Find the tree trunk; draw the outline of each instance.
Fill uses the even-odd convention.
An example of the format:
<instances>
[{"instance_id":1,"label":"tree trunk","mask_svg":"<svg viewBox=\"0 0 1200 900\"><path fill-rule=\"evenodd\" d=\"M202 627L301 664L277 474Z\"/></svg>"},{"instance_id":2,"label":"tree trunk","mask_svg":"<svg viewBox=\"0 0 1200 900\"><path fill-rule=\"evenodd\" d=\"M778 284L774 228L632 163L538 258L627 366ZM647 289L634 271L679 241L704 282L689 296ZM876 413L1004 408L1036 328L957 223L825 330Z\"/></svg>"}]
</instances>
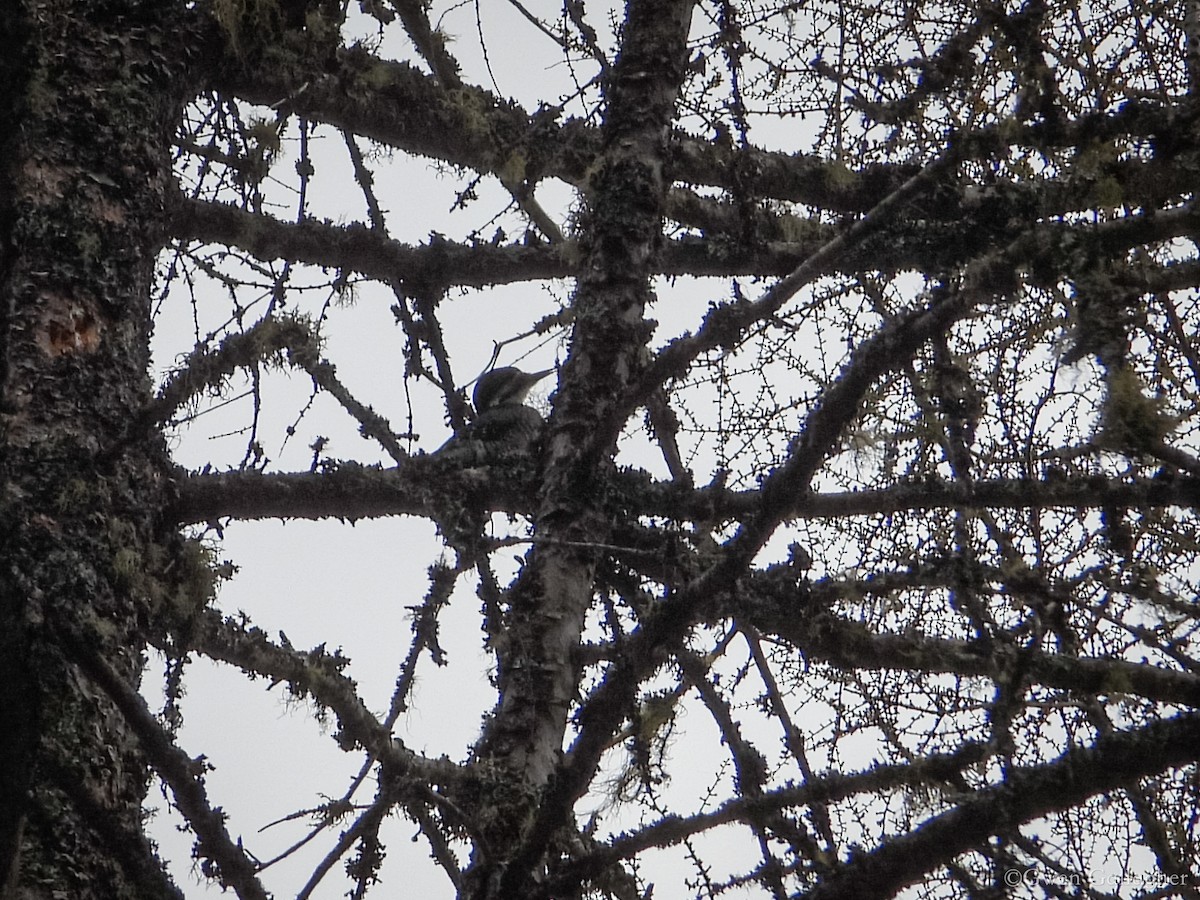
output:
<instances>
[{"instance_id":1,"label":"tree trunk","mask_svg":"<svg viewBox=\"0 0 1200 900\"><path fill-rule=\"evenodd\" d=\"M167 484L162 440L135 424L150 395L148 375L151 279L163 232L163 193L170 180L169 136L177 117L178 51L164 45L171 4L116 0L106 2L11 0L0 20L0 333L0 706L0 878L4 897L128 898L177 894L151 860L140 825L148 772L144 756L115 706L80 670L86 659L100 659L132 684L139 680L149 609L167 599L155 572L165 570L173 542L159 535Z\"/></svg>"},{"instance_id":2,"label":"tree trunk","mask_svg":"<svg viewBox=\"0 0 1200 900\"><path fill-rule=\"evenodd\" d=\"M505 815L486 836L492 859L476 860L462 896L484 898L517 896L529 889L527 882L584 786L558 785L560 803L545 803L550 777L560 760L569 712L577 682L575 653L593 593L597 553L592 549L608 540L610 523L604 487L624 413L618 415L617 402L640 371L642 347L651 326L643 315L652 296L649 285L660 247L666 188L667 141L687 63L687 40L693 5L689 0L630 2L619 56L606 88L603 137L586 224L585 262L575 297L576 325L568 361L560 376L560 398L548 428L548 448L538 501L536 533L540 543L511 593L507 652L499 672L501 701L477 751L507 782L525 792L529 808L519 828Z\"/></svg>"}]
</instances>

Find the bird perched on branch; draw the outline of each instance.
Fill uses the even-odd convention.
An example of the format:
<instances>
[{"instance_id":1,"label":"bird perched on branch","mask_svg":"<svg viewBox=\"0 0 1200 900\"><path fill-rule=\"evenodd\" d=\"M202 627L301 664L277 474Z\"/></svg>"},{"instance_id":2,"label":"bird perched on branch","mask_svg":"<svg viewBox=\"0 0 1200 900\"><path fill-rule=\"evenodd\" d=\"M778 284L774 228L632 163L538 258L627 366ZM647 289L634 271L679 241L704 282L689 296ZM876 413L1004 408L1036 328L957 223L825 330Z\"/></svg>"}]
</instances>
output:
<instances>
[{"instance_id":1,"label":"bird perched on branch","mask_svg":"<svg viewBox=\"0 0 1200 900\"><path fill-rule=\"evenodd\" d=\"M543 418L537 410L523 404L527 394L536 383L556 371L552 368L528 374L514 367L502 367L487 372L478 379L472 395L476 416L463 433L450 439L439 452L461 447L487 451L528 451L532 448L540 434Z\"/></svg>"}]
</instances>

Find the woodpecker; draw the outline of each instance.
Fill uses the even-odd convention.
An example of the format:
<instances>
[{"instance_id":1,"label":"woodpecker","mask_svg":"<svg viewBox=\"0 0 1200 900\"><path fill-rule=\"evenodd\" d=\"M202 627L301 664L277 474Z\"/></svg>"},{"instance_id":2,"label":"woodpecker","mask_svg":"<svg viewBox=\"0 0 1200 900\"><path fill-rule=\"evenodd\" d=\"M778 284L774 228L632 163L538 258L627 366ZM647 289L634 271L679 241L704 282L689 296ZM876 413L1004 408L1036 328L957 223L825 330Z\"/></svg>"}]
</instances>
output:
<instances>
[{"instance_id":1,"label":"woodpecker","mask_svg":"<svg viewBox=\"0 0 1200 900\"><path fill-rule=\"evenodd\" d=\"M539 436L543 420L540 412L522 403L530 390L538 381L555 372L553 368L528 374L514 367L503 367L487 372L479 378L473 392L473 399L476 415L464 433L451 439L442 449L463 448L491 451L530 450Z\"/></svg>"}]
</instances>

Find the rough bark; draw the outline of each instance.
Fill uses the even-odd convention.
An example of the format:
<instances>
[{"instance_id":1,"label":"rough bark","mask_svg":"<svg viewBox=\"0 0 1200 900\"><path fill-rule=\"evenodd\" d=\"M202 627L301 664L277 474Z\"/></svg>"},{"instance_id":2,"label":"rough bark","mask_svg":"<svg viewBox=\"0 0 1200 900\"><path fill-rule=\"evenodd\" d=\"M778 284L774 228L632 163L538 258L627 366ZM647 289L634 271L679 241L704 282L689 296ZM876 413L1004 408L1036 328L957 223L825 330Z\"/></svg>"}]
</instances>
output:
<instances>
[{"instance_id":1,"label":"rough bark","mask_svg":"<svg viewBox=\"0 0 1200 900\"><path fill-rule=\"evenodd\" d=\"M129 421L149 401L148 356L150 282L157 250L164 239L164 196L171 177L168 138L179 113L179 55L170 46L165 16L173 4L30 2L8 4L0 38L5 69L0 148L0 561L0 705L5 722L0 746L0 875L7 897L138 898L176 895L154 862L141 828L141 804L149 777L144 753L111 701L81 674L70 642L82 640L132 685L140 678L145 624L154 605L167 599L157 576L171 554L170 524L163 521L165 456L161 440L127 440Z\"/></svg>"},{"instance_id":2,"label":"rough bark","mask_svg":"<svg viewBox=\"0 0 1200 900\"><path fill-rule=\"evenodd\" d=\"M590 188L583 270L575 296L575 330L548 431L535 523L544 547L535 551L511 592L506 637L509 642L499 674L500 701L476 751L479 758L526 795L527 817L516 829L509 819L486 832L492 855L478 858L469 876L474 882L463 895L479 899L517 896L528 888L551 838L569 821L571 802L537 804L560 763L565 730L577 682L576 652L592 596L597 556L592 547L607 540L606 481L611 471L617 430L597 431L636 376L650 326L643 314L651 297L649 282L661 241L663 209L669 177L666 171L668 138L686 65L686 44L693 4L688 0L645 0L629 4L618 58L607 86L602 144Z\"/></svg>"}]
</instances>

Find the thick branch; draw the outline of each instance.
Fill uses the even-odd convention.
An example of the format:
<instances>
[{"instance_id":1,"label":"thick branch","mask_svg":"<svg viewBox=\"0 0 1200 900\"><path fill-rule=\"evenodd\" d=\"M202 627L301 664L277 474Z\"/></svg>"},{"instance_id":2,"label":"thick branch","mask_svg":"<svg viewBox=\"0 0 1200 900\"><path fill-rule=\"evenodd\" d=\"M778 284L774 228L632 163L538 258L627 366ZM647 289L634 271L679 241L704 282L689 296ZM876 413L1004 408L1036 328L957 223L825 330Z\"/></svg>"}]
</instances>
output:
<instances>
[{"instance_id":1,"label":"thick branch","mask_svg":"<svg viewBox=\"0 0 1200 900\"><path fill-rule=\"evenodd\" d=\"M460 505L465 497L500 512L528 512L533 487L516 466L503 478L496 478L493 469L481 467L461 468L428 456L411 457L402 467L385 469L345 463L319 472L265 474L241 471L211 474L181 474L177 476L177 498L170 515L178 524L192 524L230 517L245 520L269 518L292 519L337 518L346 521L408 514L436 520L449 501Z\"/></svg>"},{"instance_id":2,"label":"thick branch","mask_svg":"<svg viewBox=\"0 0 1200 900\"><path fill-rule=\"evenodd\" d=\"M549 245L517 244L499 247L488 244L458 244L434 236L428 245L414 247L391 239L359 222L343 226L311 219L298 223L286 223L263 214L249 212L227 204L202 202L177 196L172 211L172 229L179 239L237 246L262 259L283 259L357 272L385 283L400 283L411 293L419 293L430 285L480 287L541 279L562 278L572 274L572 269Z\"/></svg>"},{"instance_id":3,"label":"thick branch","mask_svg":"<svg viewBox=\"0 0 1200 900\"><path fill-rule=\"evenodd\" d=\"M804 896L809 900L888 898L962 854L983 845L989 837L1077 805L1095 795L1118 789L1131 781L1195 762L1200 752L1200 715L1188 715L1153 723L1144 728L1100 737L1093 747L1072 749L1049 765L1014 769L1002 785L976 792L952 810L934 818L908 834L894 836L873 851L855 856L843 869Z\"/></svg>"},{"instance_id":4,"label":"thick branch","mask_svg":"<svg viewBox=\"0 0 1200 900\"><path fill-rule=\"evenodd\" d=\"M308 322L298 318L281 316L264 318L243 332L231 334L215 349L201 348L190 354L179 368L171 374L144 417L159 424L202 392L216 388L238 369L255 367L286 355L288 362L306 371L316 385L329 394L358 422L362 436L375 439L397 463L407 457L388 422L370 407L358 401L336 376L336 368L320 357L319 338Z\"/></svg>"},{"instance_id":5,"label":"thick branch","mask_svg":"<svg viewBox=\"0 0 1200 900\"><path fill-rule=\"evenodd\" d=\"M266 473L242 471L176 475L176 500L171 512L173 522L191 524L229 517L245 520L280 518L353 520L402 515L433 517L442 492L431 490L431 478L443 478L449 470L433 458L416 456L395 468L375 468L346 463L320 472ZM1183 476L1117 482L1098 476L1041 481L1008 479L975 482L970 503L972 507L1019 509L1200 507L1200 479ZM614 475L618 489L637 515L696 521L740 520L759 506L759 491L730 491L723 488L686 489L677 482L651 482L644 473L629 470ZM908 511L962 508L966 501L950 482L906 483L875 490L804 494L792 513L797 520L879 515ZM535 485L523 479L493 478L487 469L457 469L453 489L465 487L492 512L528 512Z\"/></svg>"},{"instance_id":6,"label":"thick branch","mask_svg":"<svg viewBox=\"0 0 1200 900\"><path fill-rule=\"evenodd\" d=\"M249 673L285 683L296 698L312 697L312 701L336 714L339 726L338 743L345 750L359 745L382 763L393 777L414 777L425 784L448 785L458 781L459 769L447 760L428 760L410 751L371 713L358 695L356 684L339 670L349 661L320 647L309 651L277 646L258 628L246 628L210 609L198 613L189 634L189 647L211 658L235 665Z\"/></svg>"},{"instance_id":7,"label":"thick branch","mask_svg":"<svg viewBox=\"0 0 1200 900\"><path fill-rule=\"evenodd\" d=\"M443 83L405 63L384 61L356 46L339 52L334 60L308 58L301 47L284 46L266 55L257 68L228 67L222 88L252 103L291 111L407 151L486 173L496 173L521 156L529 180L550 176L581 186L601 147L599 130L576 119L558 123L556 111L534 114L487 91L465 84L448 91ZM743 190L751 196L789 201L841 213L863 213L919 170L912 164L871 164L856 172L811 155L774 152L752 147L735 148L677 133L673 138L671 164L677 181L728 188L736 171ZM1009 146L1066 147L1103 142L1126 136L1150 138L1186 133L1190 123L1168 106L1129 102L1115 112L1100 112L1054 125L1004 123L1004 127L956 137L976 158L1001 153ZM1078 183L993 184L975 198L998 214L1020 210L1045 217L1088 208L1095 203L1096 178L1081 178ZM1187 189L1190 173L1158 161L1121 163L1112 172L1138 197L1172 196ZM932 204L924 211L932 218L958 219L963 208L951 193L949 205Z\"/></svg>"},{"instance_id":8,"label":"thick branch","mask_svg":"<svg viewBox=\"0 0 1200 900\"><path fill-rule=\"evenodd\" d=\"M342 225L310 219L294 224L225 204L188 199L177 195L172 207L172 230L178 239L239 247L261 259L281 259L355 272L387 284L399 284L415 295L431 286L481 287L578 276L578 265L557 246L529 241L498 246L487 243L459 243L435 235L427 245L414 246L396 241L361 223ZM686 235L664 243L654 274L724 277L744 275L785 277L802 265L806 281L837 272L951 269L966 262L979 249L1013 237L1010 223L966 215L950 242L944 229L901 219L882 235L852 246L827 225L811 222L803 239L765 241L752 247L729 239L723 231L706 231L706 236ZM1108 227L1131 245L1168 239L1193 227L1180 214L1172 214L1166 223L1131 216L1121 229ZM1200 266L1184 263L1155 268L1148 265L1138 270L1139 287L1146 290L1178 289L1200 284ZM1084 239L1090 230L1085 225L1052 222L1039 226L1038 246L1051 249ZM704 347L737 340L733 324L745 317L726 317ZM676 348L668 355L672 372L695 356L699 345L692 343L687 354ZM746 324L767 313L746 307ZM667 369L662 362L655 371Z\"/></svg>"},{"instance_id":9,"label":"thick branch","mask_svg":"<svg viewBox=\"0 0 1200 900\"><path fill-rule=\"evenodd\" d=\"M717 603L717 618L738 617L763 632L786 640L807 658L824 661L844 670L901 670L930 674L945 673L996 680L1019 664L1026 667L1026 677L1033 683L1086 695L1127 695L1141 697L1154 702L1200 708L1200 678L1195 674L1111 658L1083 658L1039 652L1019 652L1016 648L913 635L878 634L864 626L827 612L818 612L803 602L798 591L792 598L769 601L747 599L753 591Z\"/></svg>"}]
</instances>

